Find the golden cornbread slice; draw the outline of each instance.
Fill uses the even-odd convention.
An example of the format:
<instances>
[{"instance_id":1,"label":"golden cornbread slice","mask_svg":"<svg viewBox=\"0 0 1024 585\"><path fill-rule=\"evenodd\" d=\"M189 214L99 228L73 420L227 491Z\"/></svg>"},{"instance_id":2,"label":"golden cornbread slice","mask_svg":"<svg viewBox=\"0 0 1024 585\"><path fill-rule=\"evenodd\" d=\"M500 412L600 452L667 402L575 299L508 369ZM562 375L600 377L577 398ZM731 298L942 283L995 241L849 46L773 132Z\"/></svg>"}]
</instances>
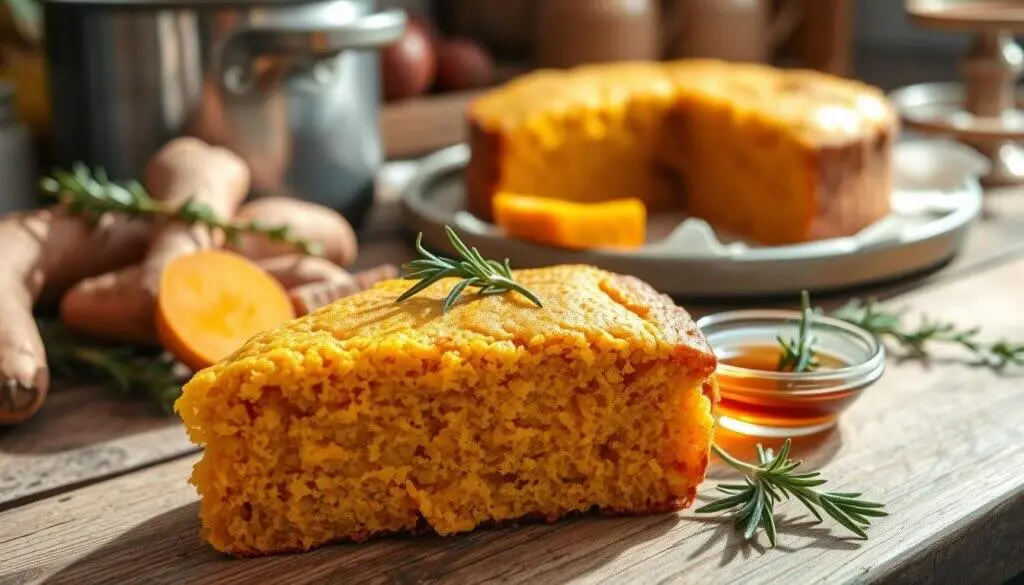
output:
<instances>
[{"instance_id":1,"label":"golden cornbread slice","mask_svg":"<svg viewBox=\"0 0 1024 585\"><path fill-rule=\"evenodd\" d=\"M892 187L892 150L898 131L898 117L882 91L858 82L816 72L709 60L685 60L665 63L602 63L565 70L540 70L521 76L473 101L468 114L471 157L465 173L469 211L486 220L493 219L493 199L499 192L509 191L577 202L640 198L652 210L681 209L726 230L764 244L785 244L823 238L851 235L887 215Z\"/></svg>"},{"instance_id":2,"label":"golden cornbread slice","mask_svg":"<svg viewBox=\"0 0 1024 585\"><path fill-rule=\"evenodd\" d=\"M387 281L250 340L232 356L194 376L175 405L193 441L206 448L191 477L201 496L200 513L206 539L218 550L243 555L303 550L336 540L360 540L379 533L431 530L443 535L471 530L482 524L532 517L551 519L596 507L608 512L639 514L681 509L691 503L708 463L717 391L712 379L716 358L686 312L642 282L581 265L517 271L516 279L542 297L543 309L515 293L483 297L467 294L445 315L440 302L456 281L444 280L400 304L394 302L410 281Z\"/></svg>"}]
</instances>

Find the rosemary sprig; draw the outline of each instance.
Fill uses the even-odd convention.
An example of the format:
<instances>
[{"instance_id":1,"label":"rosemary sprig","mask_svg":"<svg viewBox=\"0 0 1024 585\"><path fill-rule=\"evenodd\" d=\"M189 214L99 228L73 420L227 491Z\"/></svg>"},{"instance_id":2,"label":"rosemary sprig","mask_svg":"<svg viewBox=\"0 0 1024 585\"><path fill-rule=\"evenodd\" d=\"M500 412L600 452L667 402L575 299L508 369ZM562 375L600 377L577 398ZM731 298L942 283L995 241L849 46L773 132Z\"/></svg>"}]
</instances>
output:
<instances>
[{"instance_id":1,"label":"rosemary sprig","mask_svg":"<svg viewBox=\"0 0 1024 585\"><path fill-rule=\"evenodd\" d=\"M774 515L774 503L794 498L801 502L819 522L823 521L821 510L859 537L864 539L868 537L864 529L870 525L870 518L887 516L883 504L862 500L860 493L822 492L815 488L828 482L817 472L796 472L802 461L788 459L792 440L786 439L778 454L774 455L770 449L765 449L760 443L756 445L759 465L742 462L715 444L711 448L729 465L744 475L744 483L720 484L716 489L728 495L696 510L697 514L734 510L736 525L744 527L744 538L751 539L762 527L772 547L776 546L777 532Z\"/></svg>"},{"instance_id":2,"label":"rosemary sprig","mask_svg":"<svg viewBox=\"0 0 1024 585\"><path fill-rule=\"evenodd\" d=\"M864 328L881 338L895 343L911 358L926 359L930 356L929 349L935 344L947 344L963 348L974 357L976 365L1000 370L1009 365L1024 366L1024 343L1002 340L987 342L980 339L980 328L962 328L951 322L934 320L925 315L921 316L916 326L908 326L905 322L906 310L889 310L882 308L873 300L853 299L834 312L832 316Z\"/></svg>"},{"instance_id":3,"label":"rosemary sprig","mask_svg":"<svg viewBox=\"0 0 1024 585\"><path fill-rule=\"evenodd\" d=\"M812 370L820 366L814 354L814 344L816 340L810 331L814 316L814 311L810 304L809 293L804 289L801 293L801 316L798 331L798 336L796 340L791 339L787 340L780 335L776 337L782 349L777 368L781 372L802 372Z\"/></svg>"},{"instance_id":4,"label":"rosemary sprig","mask_svg":"<svg viewBox=\"0 0 1024 585\"><path fill-rule=\"evenodd\" d=\"M165 219L222 231L230 242L236 243L242 234L260 234L272 241L291 245L308 255L319 255L321 251L316 243L295 237L286 226L268 226L256 221L244 222L224 221L218 218L206 204L193 200L188 200L179 207L169 207L153 199L138 181L119 183L110 180L101 168L92 173L84 164L76 163L70 171L57 170L40 181L40 189L45 193L60 199L70 212L96 219L107 213L126 215L154 220Z\"/></svg>"},{"instance_id":5,"label":"rosemary sprig","mask_svg":"<svg viewBox=\"0 0 1024 585\"><path fill-rule=\"evenodd\" d=\"M543 307L541 300L530 290L516 282L507 258L502 262L484 259L475 247L467 247L451 227L444 226L445 232L451 244L462 259L456 260L434 255L422 246L422 232L417 235L415 247L421 257L402 266L404 279L419 281L399 296L396 302L401 302L417 294L436 282L447 277L462 278L442 301L442 312L447 312L467 288L476 288L478 295L485 296L515 291L528 299L538 307Z\"/></svg>"},{"instance_id":6,"label":"rosemary sprig","mask_svg":"<svg viewBox=\"0 0 1024 585\"><path fill-rule=\"evenodd\" d=\"M160 351L141 347L133 344L103 344L91 339L83 339L72 334L56 322L38 322L50 366L56 376L65 378L99 383L111 388L122 398L135 397L142 393L154 402L167 414L173 413L173 403L180 394L183 380L182 372L178 372L178 365L170 356Z\"/></svg>"}]
</instances>

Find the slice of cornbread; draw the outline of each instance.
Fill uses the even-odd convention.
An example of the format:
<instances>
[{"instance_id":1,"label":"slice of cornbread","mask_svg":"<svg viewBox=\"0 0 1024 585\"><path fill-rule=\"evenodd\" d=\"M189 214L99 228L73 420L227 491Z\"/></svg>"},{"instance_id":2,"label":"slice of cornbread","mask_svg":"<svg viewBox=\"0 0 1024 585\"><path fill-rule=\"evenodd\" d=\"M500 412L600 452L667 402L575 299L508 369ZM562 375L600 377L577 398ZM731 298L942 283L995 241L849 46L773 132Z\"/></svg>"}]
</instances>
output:
<instances>
[{"instance_id":1,"label":"slice of cornbread","mask_svg":"<svg viewBox=\"0 0 1024 585\"><path fill-rule=\"evenodd\" d=\"M483 297L467 294L445 315L440 301L456 281L442 281L400 305L394 302L410 281L389 281L253 338L229 358L194 375L176 405L192 439L206 448L191 477L201 496L201 516L205 536L217 550L246 555L308 549L330 541L365 538L378 533L431 530L443 535L469 530L486 523L534 517L552 520L566 514L596 508L615 513L649 513L680 509L691 504L708 462L717 392L713 379L716 359L687 313L640 281L581 265L518 271L515 278L543 298L543 309L515 294Z\"/></svg>"}]
</instances>

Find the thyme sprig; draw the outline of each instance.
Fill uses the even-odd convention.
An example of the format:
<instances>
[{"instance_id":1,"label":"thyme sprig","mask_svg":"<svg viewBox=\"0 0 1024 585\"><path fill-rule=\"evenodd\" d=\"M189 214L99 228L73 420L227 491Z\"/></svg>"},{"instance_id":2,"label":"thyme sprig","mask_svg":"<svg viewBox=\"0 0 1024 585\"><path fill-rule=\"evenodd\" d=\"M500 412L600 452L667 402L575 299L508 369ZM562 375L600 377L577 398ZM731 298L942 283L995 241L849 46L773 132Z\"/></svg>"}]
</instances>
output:
<instances>
[{"instance_id":1,"label":"thyme sprig","mask_svg":"<svg viewBox=\"0 0 1024 585\"><path fill-rule=\"evenodd\" d=\"M863 301L859 299L854 299L831 314L835 317L866 329L882 339L895 343L909 358L926 359L930 357L930 348L938 343L961 347L973 356L975 365L1001 370L1010 365L1024 366L1024 343L1009 341L1004 339L991 342L982 340L980 327L962 328L951 322L936 320L922 314L915 327L906 323L906 309L891 310L880 307L874 300Z\"/></svg>"},{"instance_id":2,"label":"thyme sprig","mask_svg":"<svg viewBox=\"0 0 1024 585\"><path fill-rule=\"evenodd\" d=\"M799 322L797 339L784 339L781 335L777 336L777 340L782 350L778 363L777 369L781 372L802 372L816 369L819 365L814 352L814 345L817 339L810 333L815 313L810 304L809 293L804 289L801 293L801 317Z\"/></svg>"},{"instance_id":3,"label":"thyme sprig","mask_svg":"<svg viewBox=\"0 0 1024 585\"><path fill-rule=\"evenodd\" d=\"M168 220L181 222L190 225L200 225L223 232L229 242L236 243L242 234L260 234L274 242L288 244L309 255L319 255L322 251L317 243L293 236L287 225L271 226L255 221L242 222L226 221L219 219L209 206L199 201L189 200L177 207L167 206L152 198L138 181L117 182L110 180L102 169L91 171L83 164L75 163L71 171L57 170L40 181L40 190L61 200L70 212L96 219L105 214L111 213L155 220Z\"/></svg>"},{"instance_id":4,"label":"thyme sprig","mask_svg":"<svg viewBox=\"0 0 1024 585\"><path fill-rule=\"evenodd\" d=\"M132 344L112 344L100 343L93 339L81 338L69 332L57 322L42 321L38 323L51 369L57 377L97 383L112 389L122 398L136 397L142 394L157 404L165 414L173 413L173 404L180 394L184 373L172 357L161 351Z\"/></svg>"},{"instance_id":5,"label":"thyme sprig","mask_svg":"<svg viewBox=\"0 0 1024 585\"><path fill-rule=\"evenodd\" d=\"M444 226L445 232L452 246L460 256L459 260L434 255L422 246L422 232L417 235L415 246L416 250L421 257L402 266L404 279L419 281L399 296L396 302L401 302L417 294L443 278L450 277L460 278L442 302L442 312L447 312L467 288L476 288L478 295L485 296L515 291L528 299L538 307L543 307L542 302L537 295L522 285L516 282L507 258L502 262L484 259L475 247L467 247L451 227Z\"/></svg>"},{"instance_id":6,"label":"thyme sprig","mask_svg":"<svg viewBox=\"0 0 1024 585\"><path fill-rule=\"evenodd\" d=\"M696 513L710 513L732 510L737 526L743 526L745 539L752 539L759 528L763 529L771 545L776 546L777 530L774 514L774 505L792 498L802 503L819 522L823 522L822 511L860 538L867 539L866 529L870 524L870 518L888 516L882 504L861 499L861 493L823 492L815 489L827 482L818 471L806 472L796 471L803 462L789 459L791 440L787 438L777 455L759 443L756 447L759 463L755 465L741 461L717 445L712 445L712 450L728 464L744 475L744 483L718 484L717 489L727 495L698 509Z\"/></svg>"}]
</instances>

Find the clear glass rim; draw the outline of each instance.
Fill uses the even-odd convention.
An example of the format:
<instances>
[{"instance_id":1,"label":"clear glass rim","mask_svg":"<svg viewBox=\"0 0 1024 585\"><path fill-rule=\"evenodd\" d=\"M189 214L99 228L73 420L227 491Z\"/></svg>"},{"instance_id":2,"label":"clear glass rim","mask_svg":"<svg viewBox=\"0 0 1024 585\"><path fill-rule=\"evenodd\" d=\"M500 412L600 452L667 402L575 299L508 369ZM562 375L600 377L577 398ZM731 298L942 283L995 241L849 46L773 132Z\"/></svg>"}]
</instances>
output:
<instances>
[{"instance_id":1,"label":"clear glass rim","mask_svg":"<svg viewBox=\"0 0 1024 585\"><path fill-rule=\"evenodd\" d=\"M806 372L780 372L751 369L718 362L717 373L739 377L754 377L788 383L792 389L771 391L795 394L808 394L829 393L864 386L873 382L881 375L885 364L885 348L877 336L865 329L849 322L823 315L816 315L811 330L827 329L851 337L865 346L869 355L867 359L841 368ZM765 324L776 323L780 326L792 325L801 318L801 312L793 310L760 309L756 310L739 310L714 313L698 319L697 325L712 346L712 350L719 351L710 341L712 328L753 321ZM802 384L817 384L833 382L825 388L798 388ZM773 337L765 341L775 342Z\"/></svg>"}]
</instances>

